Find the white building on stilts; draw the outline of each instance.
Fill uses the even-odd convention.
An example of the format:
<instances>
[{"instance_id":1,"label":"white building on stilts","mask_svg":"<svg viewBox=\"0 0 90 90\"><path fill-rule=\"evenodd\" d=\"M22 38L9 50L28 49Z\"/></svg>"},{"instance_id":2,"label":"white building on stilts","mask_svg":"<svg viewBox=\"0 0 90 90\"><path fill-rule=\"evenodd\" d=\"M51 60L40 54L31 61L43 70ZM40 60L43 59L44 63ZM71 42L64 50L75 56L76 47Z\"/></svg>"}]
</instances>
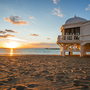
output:
<instances>
[{"instance_id":1,"label":"white building on stilts","mask_svg":"<svg viewBox=\"0 0 90 90\"><path fill-rule=\"evenodd\" d=\"M72 54L73 56L73 52L80 52L80 56L82 57L82 56L86 55L86 52L90 52L90 21L87 20L79 17L74 16L76 17L72 18L71 18L66 21L64 25L61 26L61 29L62 35L59 35L57 39L57 44L60 46L61 50L61 55L64 56L65 56L65 52L69 52L71 56Z\"/></svg>"}]
</instances>

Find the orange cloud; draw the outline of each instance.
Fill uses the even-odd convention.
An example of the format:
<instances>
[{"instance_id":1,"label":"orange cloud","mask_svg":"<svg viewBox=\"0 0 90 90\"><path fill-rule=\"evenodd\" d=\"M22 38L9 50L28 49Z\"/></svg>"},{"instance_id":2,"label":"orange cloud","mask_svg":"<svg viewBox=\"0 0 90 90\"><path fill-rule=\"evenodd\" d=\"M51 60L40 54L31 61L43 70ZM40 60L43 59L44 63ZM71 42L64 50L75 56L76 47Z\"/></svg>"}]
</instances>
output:
<instances>
[{"instance_id":1,"label":"orange cloud","mask_svg":"<svg viewBox=\"0 0 90 90\"><path fill-rule=\"evenodd\" d=\"M90 10L90 3L87 8L84 10Z\"/></svg>"},{"instance_id":2,"label":"orange cloud","mask_svg":"<svg viewBox=\"0 0 90 90\"><path fill-rule=\"evenodd\" d=\"M33 17L28 17L31 19L36 19Z\"/></svg>"},{"instance_id":3,"label":"orange cloud","mask_svg":"<svg viewBox=\"0 0 90 90\"><path fill-rule=\"evenodd\" d=\"M63 14L62 14L60 10L56 8L54 8L53 13L53 14L58 16L59 17L63 17L65 15Z\"/></svg>"},{"instance_id":4,"label":"orange cloud","mask_svg":"<svg viewBox=\"0 0 90 90\"><path fill-rule=\"evenodd\" d=\"M61 1L59 0L53 0L53 3L56 4L57 4L57 2Z\"/></svg>"},{"instance_id":5,"label":"orange cloud","mask_svg":"<svg viewBox=\"0 0 90 90\"><path fill-rule=\"evenodd\" d=\"M50 38L47 38L47 40L50 40Z\"/></svg>"},{"instance_id":6,"label":"orange cloud","mask_svg":"<svg viewBox=\"0 0 90 90\"><path fill-rule=\"evenodd\" d=\"M30 34L30 36L38 36L40 35L34 34Z\"/></svg>"},{"instance_id":7,"label":"orange cloud","mask_svg":"<svg viewBox=\"0 0 90 90\"><path fill-rule=\"evenodd\" d=\"M7 34L6 37L10 37L8 36L12 37L16 37L13 35Z\"/></svg>"},{"instance_id":8,"label":"orange cloud","mask_svg":"<svg viewBox=\"0 0 90 90\"><path fill-rule=\"evenodd\" d=\"M7 32L3 31L0 31L0 33L5 34Z\"/></svg>"},{"instance_id":9,"label":"orange cloud","mask_svg":"<svg viewBox=\"0 0 90 90\"><path fill-rule=\"evenodd\" d=\"M6 32L16 33L18 33L12 30L5 29Z\"/></svg>"},{"instance_id":10,"label":"orange cloud","mask_svg":"<svg viewBox=\"0 0 90 90\"><path fill-rule=\"evenodd\" d=\"M8 34L6 35L0 35L0 38L6 38L10 36L11 37L16 37L13 35Z\"/></svg>"},{"instance_id":11,"label":"orange cloud","mask_svg":"<svg viewBox=\"0 0 90 90\"><path fill-rule=\"evenodd\" d=\"M18 16L10 16L12 17L4 18L4 21L7 21L12 23L16 25L22 25L20 24L28 25L30 23L28 22L20 20L22 19Z\"/></svg>"}]
</instances>

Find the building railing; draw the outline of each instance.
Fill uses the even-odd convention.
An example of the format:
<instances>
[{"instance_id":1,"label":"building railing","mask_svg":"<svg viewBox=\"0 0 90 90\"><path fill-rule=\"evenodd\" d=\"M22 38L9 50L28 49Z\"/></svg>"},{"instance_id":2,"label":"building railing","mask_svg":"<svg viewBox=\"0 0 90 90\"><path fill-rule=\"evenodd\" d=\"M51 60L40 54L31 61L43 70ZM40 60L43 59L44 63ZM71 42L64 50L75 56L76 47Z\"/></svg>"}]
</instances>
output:
<instances>
[{"instance_id":1,"label":"building railing","mask_svg":"<svg viewBox=\"0 0 90 90\"><path fill-rule=\"evenodd\" d=\"M59 35L57 39L58 41L63 40L80 40L80 35Z\"/></svg>"}]
</instances>

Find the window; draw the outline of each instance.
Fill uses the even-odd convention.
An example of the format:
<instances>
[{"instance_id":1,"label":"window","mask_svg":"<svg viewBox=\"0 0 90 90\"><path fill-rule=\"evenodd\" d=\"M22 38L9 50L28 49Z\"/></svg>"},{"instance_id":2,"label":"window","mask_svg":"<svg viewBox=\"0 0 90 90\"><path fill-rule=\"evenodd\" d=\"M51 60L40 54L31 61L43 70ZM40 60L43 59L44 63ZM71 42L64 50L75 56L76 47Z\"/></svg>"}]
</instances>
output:
<instances>
[{"instance_id":1,"label":"window","mask_svg":"<svg viewBox=\"0 0 90 90\"><path fill-rule=\"evenodd\" d=\"M65 30L65 35L69 35L70 30L68 29Z\"/></svg>"},{"instance_id":2,"label":"window","mask_svg":"<svg viewBox=\"0 0 90 90\"><path fill-rule=\"evenodd\" d=\"M80 28L76 28L76 35L80 35Z\"/></svg>"},{"instance_id":3,"label":"window","mask_svg":"<svg viewBox=\"0 0 90 90\"><path fill-rule=\"evenodd\" d=\"M65 35L80 35L80 27L75 27L77 28L73 28L65 29Z\"/></svg>"}]
</instances>

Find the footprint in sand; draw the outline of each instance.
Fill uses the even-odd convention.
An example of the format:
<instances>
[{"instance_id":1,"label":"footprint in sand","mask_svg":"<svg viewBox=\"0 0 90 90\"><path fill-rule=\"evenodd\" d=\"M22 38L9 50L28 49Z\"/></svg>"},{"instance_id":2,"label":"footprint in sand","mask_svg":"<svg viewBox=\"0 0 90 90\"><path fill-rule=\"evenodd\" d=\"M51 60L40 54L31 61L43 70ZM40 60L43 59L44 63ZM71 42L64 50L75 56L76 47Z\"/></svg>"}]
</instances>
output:
<instances>
[{"instance_id":1,"label":"footprint in sand","mask_svg":"<svg viewBox=\"0 0 90 90\"><path fill-rule=\"evenodd\" d=\"M31 88L38 87L38 84L29 84L28 87Z\"/></svg>"},{"instance_id":2,"label":"footprint in sand","mask_svg":"<svg viewBox=\"0 0 90 90\"><path fill-rule=\"evenodd\" d=\"M17 86L16 90L23 90L27 87L22 86Z\"/></svg>"},{"instance_id":3,"label":"footprint in sand","mask_svg":"<svg viewBox=\"0 0 90 90\"><path fill-rule=\"evenodd\" d=\"M54 76L46 76L45 78L48 80L53 81L54 81Z\"/></svg>"}]
</instances>

